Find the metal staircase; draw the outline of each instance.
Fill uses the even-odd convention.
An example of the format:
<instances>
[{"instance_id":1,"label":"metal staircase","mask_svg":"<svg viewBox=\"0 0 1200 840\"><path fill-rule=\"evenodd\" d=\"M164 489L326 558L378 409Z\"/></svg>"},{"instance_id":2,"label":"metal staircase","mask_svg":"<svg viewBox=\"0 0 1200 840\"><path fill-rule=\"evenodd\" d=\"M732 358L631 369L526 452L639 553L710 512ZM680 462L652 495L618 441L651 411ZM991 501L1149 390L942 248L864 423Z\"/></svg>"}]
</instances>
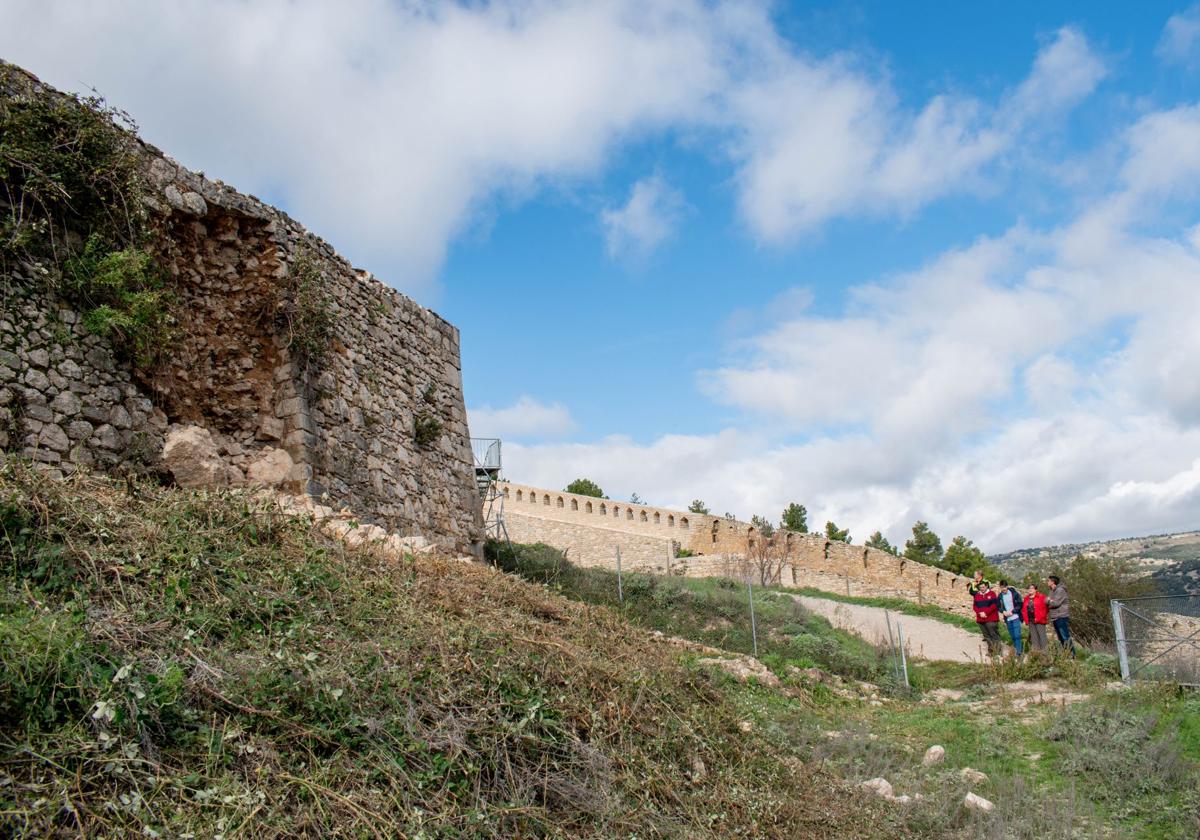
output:
<instances>
[{"instance_id":1,"label":"metal staircase","mask_svg":"<svg viewBox=\"0 0 1200 840\"><path fill-rule=\"evenodd\" d=\"M470 438L475 471L476 482L479 493L484 524L484 533L487 538L505 541L511 552L512 546L504 520L504 493L500 486L502 465L501 454L501 440L492 438Z\"/></svg>"}]
</instances>

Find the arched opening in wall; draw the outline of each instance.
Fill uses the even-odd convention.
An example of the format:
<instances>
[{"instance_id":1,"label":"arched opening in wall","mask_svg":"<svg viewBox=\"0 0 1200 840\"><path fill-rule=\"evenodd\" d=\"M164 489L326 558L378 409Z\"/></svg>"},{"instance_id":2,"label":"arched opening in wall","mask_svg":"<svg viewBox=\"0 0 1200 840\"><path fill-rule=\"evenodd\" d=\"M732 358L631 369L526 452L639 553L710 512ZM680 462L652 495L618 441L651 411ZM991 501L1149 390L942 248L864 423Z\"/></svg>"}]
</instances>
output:
<instances>
[{"instance_id":1,"label":"arched opening in wall","mask_svg":"<svg viewBox=\"0 0 1200 840\"><path fill-rule=\"evenodd\" d=\"M681 517L680 522L680 528L685 530L689 529L689 523L687 517Z\"/></svg>"},{"instance_id":2,"label":"arched opening in wall","mask_svg":"<svg viewBox=\"0 0 1200 840\"><path fill-rule=\"evenodd\" d=\"M523 493L521 490L517 490L516 495L516 500L518 501L522 501L523 499Z\"/></svg>"},{"instance_id":3,"label":"arched opening in wall","mask_svg":"<svg viewBox=\"0 0 1200 840\"><path fill-rule=\"evenodd\" d=\"M899 574L903 575L906 565L906 560L901 557L899 564Z\"/></svg>"},{"instance_id":4,"label":"arched opening in wall","mask_svg":"<svg viewBox=\"0 0 1200 840\"><path fill-rule=\"evenodd\" d=\"M548 494L545 494L543 498L543 503L546 507L551 505L551 500Z\"/></svg>"},{"instance_id":5,"label":"arched opening in wall","mask_svg":"<svg viewBox=\"0 0 1200 840\"><path fill-rule=\"evenodd\" d=\"M868 569L868 557L869 549L864 548L862 556L862 560L864 569Z\"/></svg>"},{"instance_id":6,"label":"arched opening in wall","mask_svg":"<svg viewBox=\"0 0 1200 840\"><path fill-rule=\"evenodd\" d=\"M717 543L718 537L719 524L716 520L712 523L711 534L711 540L713 544Z\"/></svg>"},{"instance_id":7,"label":"arched opening in wall","mask_svg":"<svg viewBox=\"0 0 1200 840\"><path fill-rule=\"evenodd\" d=\"M668 527L674 527L675 521L673 514L668 515Z\"/></svg>"},{"instance_id":8,"label":"arched opening in wall","mask_svg":"<svg viewBox=\"0 0 1200 840\"><path fill-rule=\"evenodd\" d=\"M936 571L935 576L935 587L940 588L941 582L941 573Z\"/></svg>"},{"instance_id":9,"label":"arched opening in wall","mask_svg":"<svg viewBox=\"0 0 1200 840\"><path fill-rule=\"evenodd\" d=\"M648 522L648 513L643 509L640 513L640 522Z\"/></svg>"},{"instance_id":10,"label":"arched opening in wall","mask_svg":"<svg viewBox=\"0 0 1200 840\"><path fill-rule=\"evenodd\" d=\"M823 545L823 556L824 560L829 561L829 556L830 542L826 540Z\"/></svg>"},{"instance_id":11,"label":"arched opening in wall","mask_svg":"<svg viewBox=\"0 0 1200 840\"><path fill-rule=\"evenodd\" d=\"M557 497L556 506L559 508L564 508L565 505L563 497L559 496L561 497Z\"/></svg>"},{"instance_id":12,"label":"arched opening in wall","mask_svg":"<svg viewBox=\"0 0 1200 840\"><path fill-rule=\"evenodd\" d=\"M659 525L661 518L660 513L655 512L653 518L654 524Z\"/></svg>"},{"instance_id":13,"label":"arched opening in wall","mask_svg":"<svg viewBox=\"0 0 1200 840\"><path fill-rule=\"evenodd\" d=\"M619 506L614 506L613 510L613 514L614 518L619 518L620 516L620 510Z\"/></svg>"},{"instance_id":14,"label":"arched opening in wall","mask_svg":"<svg viewBox=\"0 0 1200 840\"><path fill-rule=\"evenodd\" d=\"M604 503L599 506L599 514L603 516L607 516L607 507Z\"/></svg>"},{"instance_id":15,"label":"arched opening in wall","mask_svg":"<svg viewBox=\"0 0 1200 840\"><path fill-rule=\"evenodd\" d=\"M510 494L510 488L506 486L503 490L503 494L505 498L508 498Z\"/></svg>"},{"instance_id":16,"label":"arched opening in wall","mask_svg":"<svg viewBox=\"0 0 1200 840\"><path fill-rule=\"evenodd\" d=\"M634 520L634 511L631 509L626 509L626 519L630 521Z\"/></svg>"},{"instance_id":17,"label":"arched opening in wall","mask_svg":"<svg viewBox=\"0 0 1200 840\"><path fill-rule=\"evenodd\" d=\"M590 501L586 503L586 513L590 514L593 513L593 505Z\"/></svg>"},{"instance_id":18,"label":"arched opening in wall","mask_svg":"<svg viewBox=\"0 0 1200 840\"><path fill-rule=\"evenodd\" d=\"M578 503L578 499L571 499L571 510L576 511L579 509Z\"/></svg>"},{"instance_id":19,"label":"arched opening in wall","mask_svg":"<svg viewBox=\"0 0 1200 840\"><path fill-rule=\"evenodd\" d=\"M531 492L529 496L529 500L531 504L537 504L538 498L536 492Z\"/></svg>"}]
</instances>

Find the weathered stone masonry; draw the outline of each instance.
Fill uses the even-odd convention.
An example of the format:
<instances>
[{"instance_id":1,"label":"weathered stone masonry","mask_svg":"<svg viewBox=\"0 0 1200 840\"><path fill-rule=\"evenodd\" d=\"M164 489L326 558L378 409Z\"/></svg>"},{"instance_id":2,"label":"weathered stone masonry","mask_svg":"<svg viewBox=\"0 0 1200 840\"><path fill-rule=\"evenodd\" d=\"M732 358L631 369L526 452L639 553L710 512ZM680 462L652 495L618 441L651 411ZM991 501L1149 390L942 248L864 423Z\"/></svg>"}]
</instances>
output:
<instances>
[{"instance_id":1,"label":"weathered stone masonry","mask_svg":"<svg viewBox=\"0 0 1200 840\"><path fill-rule=\"evenodd\" d=\"M704 576L730 574L762 538L750 524L718 517L644 505L595 498L508 482L504 485L506 522L513 541L546 543L568 551L568 558L582 565L614 567L616 546L620 546L624 568L665 573L667 556L685 547L694 556L671 560L671 573ZM820 534L797 534L781 530L771 538L773 549L782 556L781 584L863 596L892 596L967 613L966 579L949 572L871 548L829 540Z\"/></svg>"},{"instance_id":2,"label":"weathered stone masonry","mask_svg":"<svg viewBox=\"0 0 1200 840\"><path fill-rule=\"evenodd\" d=\"M150 145L142 143L150 205L164 234L155 248L171 276L183 316L164 365L150 376L120 365L106 342L85 332L79 314L48 294L44 283L22 271L0 279L0 446L65 474L81 466L145 469L158 467L164 441L172 427L195 424L208 430L228 466L228 483L241 483L267 455L288 468L281 485L350 508L364 520L466 551L479 541L479 518L461 380L458 330L438 316L349 264L327 244L279 210L181 166ZM277 322L282 286L301 260L311 267L333 320L333 336L318 365L302 366L285 345ZM0 91L0 95L60 96L25 74L27 89ZM418 446L414 430L419 418L431 440Z\"/></svg>"}]
</instances>

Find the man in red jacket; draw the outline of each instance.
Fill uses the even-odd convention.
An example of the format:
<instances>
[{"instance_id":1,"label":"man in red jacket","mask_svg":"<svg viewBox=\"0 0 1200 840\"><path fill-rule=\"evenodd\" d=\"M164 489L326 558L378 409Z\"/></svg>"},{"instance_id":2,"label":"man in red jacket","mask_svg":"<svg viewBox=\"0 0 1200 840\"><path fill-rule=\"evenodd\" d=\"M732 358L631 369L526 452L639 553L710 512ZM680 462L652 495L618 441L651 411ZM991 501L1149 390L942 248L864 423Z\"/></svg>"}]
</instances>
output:
<instances>
[{"instance_id":1,"label":"man in red jacket","mask_svg":"<svg viewBox=\"0 0 1200 840\"><path fill-rule=\"evenodd\" d=\"M976 618L991 655L999 655L1002 645L1001 639L998 628L1000 618L999 611L999 598L992 590L988 581L982 580L974 594L973 603Z\"/></svg>"},{"instance_id":2,"label":"man in red jacket","mask_svg":"<svg viewBox=\"0 0 1200 840\"><path fill-rule=\"evenodd\" d=\"M1047 647L1048 606L1046 596L1039 592L1035 584L1029 584L1023 606L1024 617L1030 632L1030 644L1033 650L1040 652L1045 651Z\"/></svg>"}]
</instances>

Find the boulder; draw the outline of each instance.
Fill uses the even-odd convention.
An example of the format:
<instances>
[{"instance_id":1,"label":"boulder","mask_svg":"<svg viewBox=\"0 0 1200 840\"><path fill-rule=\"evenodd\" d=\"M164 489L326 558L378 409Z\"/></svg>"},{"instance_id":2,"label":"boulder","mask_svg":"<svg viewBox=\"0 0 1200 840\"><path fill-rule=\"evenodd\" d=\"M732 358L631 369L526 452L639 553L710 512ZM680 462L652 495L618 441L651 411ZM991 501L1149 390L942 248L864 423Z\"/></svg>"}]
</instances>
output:
<instances>
[{"instance_id":1,"label":"boulder","mask_svg":"<svg viewBox=\"0 0 1200 840\"><path fill-rule=\"evenodd\" d=\"M964 798L963 804L967 809L983 813L989 813L993 811L996 806L991 801L972 792L968 792Z\"/></svg>"},{"instance_id":2,"label":"boulder","mask_svg":"<svg viewBox=\"0 0 1200 840\"><path fill-rule=\"evenodd\" d=\"M294 460L286 450L275 448L266 448L258 458L251 462L247 469L247 482L253 486L274 487L280 487L288 481L295 464Z\"/></svg>"},{"instance_id":3,"label":"boulder","mask_svg":"<svg viewBox=\"0 0 1200 840\"><path fill-rule=\"evenodd\" d=\"M941 763L945 758L945 748L940 745L931 745L926 752L922 760L922 764L926 767Z\"/></svg>"},{"instance_id":4,"label":"boulder","mask_svg":"<svg viewBox=\"0 0 1200 840\"><path fill-rule=\"evenodd\" d=\"M162 454L163 462L180 487L189 488L224 487L229 485L232 477L230 468L220 457L216 444L208 430L198 426L178 426L167 433Z\"/></svg>"},{"instance_id":5,"label":"boulder","mask_svg":"<svg viewBox=\"0 0 1200 840\"><path fill-rule=\"evenodd\" d=\"M892 785L884 778L878 777L863 782L859 785L863 789L874 793L889 800L894 798L894 793Z\"/></svg>"}]
</instances>

